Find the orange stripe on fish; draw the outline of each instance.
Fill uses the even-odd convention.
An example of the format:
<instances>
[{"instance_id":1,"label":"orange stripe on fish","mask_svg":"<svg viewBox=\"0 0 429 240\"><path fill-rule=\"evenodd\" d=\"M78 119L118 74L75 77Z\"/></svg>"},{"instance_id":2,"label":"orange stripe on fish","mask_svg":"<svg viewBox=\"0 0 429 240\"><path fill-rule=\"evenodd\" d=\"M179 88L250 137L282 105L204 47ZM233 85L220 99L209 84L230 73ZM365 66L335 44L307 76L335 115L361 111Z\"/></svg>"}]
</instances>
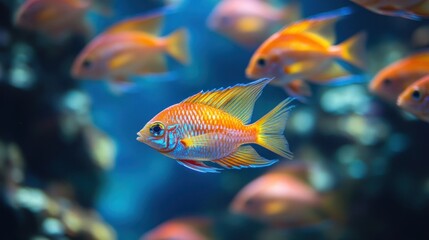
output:
<instances>
[{"instance_id":1,"label":"orange stripe on fish","mask_svg":"<svg viewBox=\"0 0 429 240\"><path fill-rule=\"evenodd\" d=\"M293 106L290 106L291 98L286 99L255 123L249 125L255 102L264 88L272 79L262 79L248 84L240 84L224 89L219 89L206 92L201 92L186 99L180 103L167 108L150 120L138 133L137 139L171 158L175 159L181 164L191 169L202 172L216 172L221 169L205 164L210 161L224 168L262 167L271 165L277 161L263 158L250 145L244 145L254 143L262 146L285 158L292 158L292 154L289 150L287 141L283 134L288 114Z\"/></svg>"}]
</instances>

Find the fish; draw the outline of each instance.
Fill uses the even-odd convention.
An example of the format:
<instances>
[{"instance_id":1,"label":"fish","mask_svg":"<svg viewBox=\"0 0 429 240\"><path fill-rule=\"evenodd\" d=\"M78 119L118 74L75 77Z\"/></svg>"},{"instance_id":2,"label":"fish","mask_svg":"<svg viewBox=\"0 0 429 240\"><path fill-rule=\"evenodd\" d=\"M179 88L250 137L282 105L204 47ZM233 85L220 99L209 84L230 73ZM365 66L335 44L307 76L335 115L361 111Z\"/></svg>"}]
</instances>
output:
<instances>
[{"instance_id":1,"label":"fish","mask_svg":"<svg viewBox=\"0 0 429 240\"><path fill-rule=\"evenodd\" d=\"M429 122L429 74L416 81L406 88L399 96L397 101L397 105L402 109L407 111L415 115L419 118L424 121Z\"/></svg>"},{"instance_id":2,"label":"fish","mask_svg":"<svg viewBox=\"0 0 429 240\"><path fill-rule=\"evenodd\" d=\"M425 51L423 52L419 52L399 60L387 66L377 73L371 81L369 88L372 93L378 96L388 102L394 104L396 104L398 96L410 85L417 80L429 74L429 68L427 67L429 63L429 51Z\"/></svg>"},{"instance_id":3,"label":"fish","mask_svg":"<svg viewBox=\"0 0 429 240\"><path fill-rule=\"evenodd\" d=\"M206 217L183 217L169 220L161 224L143 235L139 240L149 240L172 239L195 240L207 240L214 239L214 235L212 227L213 223L212 220Z\"/></svg>"},{"instance_id":4,"label":"fish","mask_svg":"<svg viewBox=\"0 0 429 240\"><path fill-rule=\"evenodd\" d=\"M388 16L401 17L406 19L415 20L419 20L429 17L429 0L350 0L353 2L371 11L379 14Z\"/></svg>"},{"instance_id":5,"label":"fish","mask_svg":"<svg viewBox=\"0 0 429 240\"><path fill-rule=\"evenodd\" d=\"M323 200L323 196L314 189L311 185L306 182L308 175L308 171L307 166L294 164L290 166L286 165L276 168L262 175L249 183L237 193L230 205L230 211L235 214L241 215L273 225L278 226L282 226L283 228L308 226L320 222L326 218L321 212L324 206Z\"/></svg>"},{"instance_id":6,"label":"fish","mask_svg":"<svg viewBox=\"0 0 429 240\"><path fill-rule=\"evenodd\" d=\"M294 2L286 6L279 9L266 1L256 0L250 0L246 1L240 0L225 0L227 1L222 1L216 6L207 19L207 26L214 31L219 33L242 45L251 47L256 46L264 41L268 37L286 23L290 23L300 18L300 7L298 3Z\"/></svg>"},{"instance_id":7,"label":"fish","mask_svg":"<svg viewBox=\"0 0 429 240\"><path fill-rule=\"evenodd\" d=\"M342 60L360 69L364 69L366 56L365 48L366 34L363 32L357 34L338 45L334 45L335 37L334 25L341 17L351 14L350 8L343 8L335 11L322 14L299 21L288 26L269 37L253 54L245 71L247 77L251 79L256 79L262 77L277 77L271 84L283 86L293 81L300 80L308 81L317 84L328 84L351 74L350 71L346 70L337 60Z\"/></svg>"},{"instance_id":8,"label":"fish","mask_svg":"<svg viewBox=\"0 0 429 240\"><path fill-rule=\"evenodd\" d=\"M346 206L343 195L348 188L347 184L338 185L334 183L333 174L321 161L317 152L308 148L303 148L296 154L299 160L284 162L278 165L246 185L238 192L231 203L229 208L232 213L246 216L250 218L264 222L271 225L284 228L295 227L313 226L327 220L333 221L337 224L343 224L346 220L345 212Z\"/></svg>"},{"instance_id":9,"label":"fish","mask_svg":"<svg viewBox=\"0 0 429 240\"><path fill-rule=\"evenodd\" d=\"M88 11L99 6L104 9L102 13L110 11L109 7L103 4L97 4L97 1L83 0L27 0L18 9L14 17L14 25L20 28L37 31L55 40L61 40L72 34L78 34L87 37L91 36L93 31L89 23L85 18Z\"/></svg>"},{"instance_id":10,"label":"fish","mask_svg":"<svg viewBox=\"0 0 429 240\"><path fill-rule=\"evenodd\" d=\"M189 38L187 28L182 28L165 37L159 37L160 26L162 22L163 16L160 11L156 13L137 17L125 20L113 26L102 33L89 43L81 52L74 61L71 73L74 78L81 79L92 79L96 80L107 79L117 83L126 83L131 81L130 78L134 75L162 74L167 72L165 55L168 54L183 64L189 64L188 43Z\"/></svg>"},{"instance_id":11,"label":"fish","mask_svg":"<svg viewBox=\"0 0 429 240\"><path fill-rule=\"evenodd\" d=\"M238 84L232 87L216 89L198 93L162 111L150 120L137 134L137 140L148 145L168 157L175 159L180 164L195 171L215 173L222 169L238 169L250 167L265 167L274 164L278 160L268 160L259 155L249 144L257 144L287 159L293 158L287 141L283 134L289 113L294 106L290 105L294 98L288 98L284 100L263 117L249 125L255 102L261 94L263 89L271 80L266 78L246 84ZM213 163L223 168L208 165L205 163Z\"/></svg>"}]
</instances>

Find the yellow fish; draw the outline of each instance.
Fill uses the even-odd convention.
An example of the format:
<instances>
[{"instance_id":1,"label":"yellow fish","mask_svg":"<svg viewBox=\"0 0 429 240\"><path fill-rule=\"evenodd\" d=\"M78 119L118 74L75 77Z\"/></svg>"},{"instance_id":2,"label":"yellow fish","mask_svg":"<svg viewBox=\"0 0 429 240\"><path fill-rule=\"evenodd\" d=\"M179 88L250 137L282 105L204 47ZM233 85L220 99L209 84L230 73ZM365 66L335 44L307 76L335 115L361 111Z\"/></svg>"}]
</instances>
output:
<instances>
[{"instance_id":1,"label":"yellow fish","mask_svg":"<svg viewBox=\"0 0 429 240\"><path fill-rule=\"evenodd\" d=\"M291 158L292 154L289 150L287 141L283 134L285 128L287 117L293 106L289 106L292 99L286 99L255 123L249 124L255 103L264 88L272 79L261 79L248 84L239 84L229 88L202 92L188 98L183 101L164 110L151 119L138 133L137 140L146 144L167 156L176 160L181 164L193 170L204 172L216 172L221 169L205 164L209 162L215 163L225 168L263 167L271 165L277 161L263 158L248 144L258 144L285 158Z\"/></svg>"},{"instance_id":2,"label":"yellow fish","mask_svg":"<svg viewBox=\"0 0 429 240\"><path fill-rule=\"evenodd\" d=\"M360 68L364 68L364 57L365 59L364 43L366 38L366 34L358 34L342 43L338 45L334 45L335 39L334 25L338 19L351 13L348 8L343 8L335 11L297 22L276 33L269 38L256 50L251 59L246 70L247 77L254 79L262 77L278 77L272 84L283 86L295 80L305 80L320 84L329 83L341 77L351 75L336 61L340 59ZM291 86L286 86L286 88L296 86L296 83ZM301 87L304 84L298 82ZM291 89L290 92L296 92Z\"/></svg>"},{"instance_id":3,"label":"yellow fish","mask_svg":"<svg viewBox=\"0 0 429 240\"><path fill-rule=\"evenodd\" d=\"M166 37L158 37L160 26L162 19L162 15L154 14L154 15L130 19L120 23L112 27L89 43L76 59L73 65L72 74L75 78L82 79L110 79L117 82L123 82L128 80L130 76L163 73L167 71L164 55L167 53L185 65L189 62L187 46L188 38L188 34L186 29L181 29Z\"/></svg>"}]
</instances>

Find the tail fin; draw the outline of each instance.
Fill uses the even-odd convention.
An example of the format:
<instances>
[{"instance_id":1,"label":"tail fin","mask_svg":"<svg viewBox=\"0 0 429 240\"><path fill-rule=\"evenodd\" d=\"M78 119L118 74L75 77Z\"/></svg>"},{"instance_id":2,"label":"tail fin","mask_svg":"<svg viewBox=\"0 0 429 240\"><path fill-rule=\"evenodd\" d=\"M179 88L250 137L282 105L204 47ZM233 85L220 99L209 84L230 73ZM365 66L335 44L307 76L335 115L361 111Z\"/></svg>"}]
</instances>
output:
<instances>
[{"instance_id":1,"label":"tail fin","mask_svg":"<svg viewBox=\"0 0 429 240\"><path fill-rule=\"evenodd\" d=\"M179 29L167 37L167 52L173 57L183 64L187 64L189 63L188 42L188 31L185 29Z\"/></svg>"},{"instance_id":2,"label":"tail fin","mask_svg":"<svg viewBox=\"0 0 429 240\"><path fill-rule=\"evenodd\" d=\"M255 123L258 133L256 143L269 150L283 157L291 159L293 156L289 149L287 141L283 134L288 116L289 112L295 106L289 106L289 104L295 99L291 98L287 98L279 104L273 109L263 117Z\"/></svg>"},{"instance_id":3,"label":"tail fin","mask_svg":"<svg viewBox=\"0 0 429 240\"><path fill-rule=\"evenodd\" d=\"M361 32L353 36L339 45L340 53L340 58L359 68L364 69L365 67L366 52L365 45L367 35L365 32Z\"/></svg>"}]
</instances>

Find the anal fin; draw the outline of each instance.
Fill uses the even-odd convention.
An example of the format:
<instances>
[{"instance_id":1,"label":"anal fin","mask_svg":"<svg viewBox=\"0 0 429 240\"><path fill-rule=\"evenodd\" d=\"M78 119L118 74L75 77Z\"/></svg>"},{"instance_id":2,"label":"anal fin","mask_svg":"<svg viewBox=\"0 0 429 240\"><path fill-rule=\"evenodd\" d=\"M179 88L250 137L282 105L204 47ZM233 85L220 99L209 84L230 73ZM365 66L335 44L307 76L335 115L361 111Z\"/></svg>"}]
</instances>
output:
<instances>
[{"instance_id":1,"label":"anal fin","mask_svg":"<svg viewBox=\"0 0 429 240\"><path fill-rule=\"evenodd\" d=\"M200 161L190 160L177 160L178 163L186 167L195 171L206 173L218 173L219 168L212 167L207 165Z\"/></svg>"},{"instance_id":2,"label":"anal fin","mask_svg":"<svg viewBox=\"0 0 429 240\"><path fill-rule=\"evenodd\" d=\"M338 78L349 75L351 74L338 63L334 61L332 61L325 69L322 73L309 77L308 80L318 84L324 84L334 80Z\"/></svg>"},{"instance_id":3,"label":"anal fin","mask_svg":"<svg viewBox=\"0 0 429 240\"><path fill-rule=\"evenodd\" d=\"M167 72L165 57L161 54L156 54L156 55L152 57L149 61L145 61L141 68L138 70L138 74L158 74Z\"/></svg>"},{"instance_id":4,"label":"anal fin","mask_svg":"<svg viewBox=\"0 0 429 240\"><path fill-rule=\"evenodd\" d=\"M233 168L236 169L252 167L252 168L263 167L269 166L277 162L279 160L269 160L262 157L250 146L240 146L237 151L228 156L224 158L212 161L223 167L229 169Z\"/></svg>"}]
</instances>

